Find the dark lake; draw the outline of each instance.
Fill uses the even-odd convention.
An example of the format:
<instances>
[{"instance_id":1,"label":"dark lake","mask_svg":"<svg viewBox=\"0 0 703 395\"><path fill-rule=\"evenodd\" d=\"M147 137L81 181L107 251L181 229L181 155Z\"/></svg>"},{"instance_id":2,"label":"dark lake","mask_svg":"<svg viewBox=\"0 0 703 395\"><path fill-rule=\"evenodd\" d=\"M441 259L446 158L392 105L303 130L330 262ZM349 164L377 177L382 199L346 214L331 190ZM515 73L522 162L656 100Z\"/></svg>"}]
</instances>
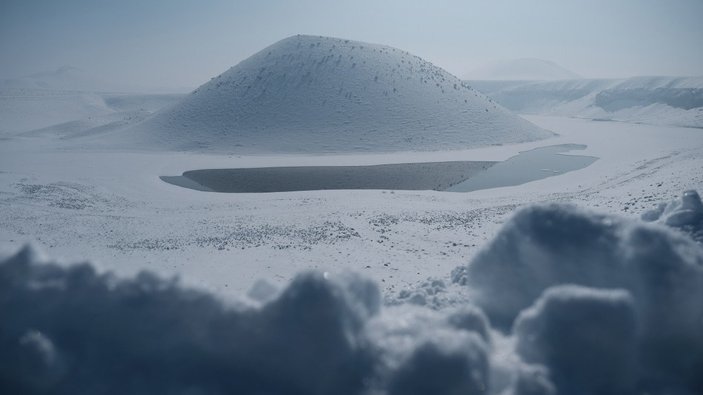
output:
<instances>
[{"instance_id":1,"label":"dark lake","mask_svg":"<svg viewBox=\"0 0 703 395\"><path fill-rule=\"evenodd\" d=\"M566 144L538 148L523 152L502 162L474 161L460 161L392 164L357 166L309 166L189 170L178 176L160 176L164 182L183 187L203 191L233 193L251 193L343 189L429 190L463 192L506 186L517 185L583 168L598 160L594 157L562 154L567 151L585 149L583 145Z\"/></svg>"}]
</instances>

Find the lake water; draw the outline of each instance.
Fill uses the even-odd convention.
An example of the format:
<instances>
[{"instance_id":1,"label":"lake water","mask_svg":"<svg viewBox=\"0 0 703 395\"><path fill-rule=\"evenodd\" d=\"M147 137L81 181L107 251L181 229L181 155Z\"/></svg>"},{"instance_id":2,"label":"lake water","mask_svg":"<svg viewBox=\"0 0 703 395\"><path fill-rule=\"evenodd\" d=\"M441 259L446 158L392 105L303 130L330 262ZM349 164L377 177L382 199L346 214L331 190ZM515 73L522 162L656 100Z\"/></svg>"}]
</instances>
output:
<instances>
[{"instance_id":1,"label":"lake water","mask_svg":"<svg viewBox=\"0 0 703 395\"><path fill-rule=\"evenodd\" d=\"M359 166L314 166L192 170L184 172L182 176L160 178L164 181L187 188L207 191L237 193L348 189L443 190L483 172L497 162L459 161L446 162L410 163Z\"/></svg>"},{"instance_id":2,"label":"lake water","mask_svg":"<svg viewBox=\"0 0 703 395\"><path fill-rule=\"evenodd\" d=\"M584 168L595 162L598 158L589 156L573 155L565 155L564 152L585 149L586 145L570 144L564 144L537 148L523 152L502 162L498 163L481 173L462 182L456 184L446 189L447 191L460 192L467 192L484 189L509 186L514 186Z\"/></svg>"},{"instance_id":3,"label":"lake water","mask_svg":"<svg viewBox=\"0 0 703 395\"><path fill-rule=\"evenodd\" d=\"M186 188L203 191L233 193L245 193L345 189L431 190L442 191L467 192L482 189L517 185L583 168L598 160L594 157L562 154L568 151L586 149L584 145L566 144L538 148L523 152L502 162L465 161L390 164L361 166L314 166L192 170L184 172L181 176L161 176L163 181Z\"/></svg>"}]
</instances>

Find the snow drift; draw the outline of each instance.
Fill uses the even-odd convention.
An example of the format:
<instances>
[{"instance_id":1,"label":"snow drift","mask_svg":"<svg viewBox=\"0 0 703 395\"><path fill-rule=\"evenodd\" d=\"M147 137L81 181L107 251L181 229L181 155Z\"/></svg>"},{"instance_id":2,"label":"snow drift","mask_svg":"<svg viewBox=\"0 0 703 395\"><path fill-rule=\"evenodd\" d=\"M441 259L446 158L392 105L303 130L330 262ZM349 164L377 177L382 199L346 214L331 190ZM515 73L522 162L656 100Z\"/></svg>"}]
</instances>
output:
<instances>
[{"instance_id":1,"label":"snow drift","mask_svg":"<svg viewBox=\"0 0 703 395\"><path fill-rule=\"evenodd\" d=\"M703 243L703 204L698 193L692 189L683 193L681 198L668 203L661 203L655 208L642 214L642 220L649 222L658 222L680 230L688 234L699 243Z\"/></svg>"},{"instance_id":2,"label":"snow drift","mask_svg":"<svg viewBox=\"0 0 703 395\"><path fill-rule=\"evenodd\" d=\"M351 274L332 278L316 273L301 274L273 299L259 307L225 306L211 295L183 288L174 281L165 281L145 272L129 280L118 280L107 274L99 274L88 264L65 268L50 264L38 264L29 248L0 264L0 350L0 387L3 393L41 393L64 394L87 393L185 393L358 394L389 389L388 394L448 393L460 389L469 394L483 393L488 384L488 347L485 340L485 317L473 310L455 311L450 317L429 311L424 314L421 326L408 326L402 317L418 317L416 313L398 308L382 311L379 291L374 283ZM484 329L484 333L476 332L467 322Z\"/></svg>"},{"instance_id":3,"label":"snow drift","mask_svg":"<svg viewBox=\"0 0 703 395\"><path fill-rule=\"evenodd\" d=\"M663 227L611 216L591 213L566 205L545 205L526 208L517 213L486 248L465 268L455 271L454 279L470 288L475 303L483 309L493 325L506 331L513 330L518 339L518 352L526 361L547 365L560 393L631 393L637 390L650 392L699 393L703 390L703 339L700 335L703 325L703 248L685 233ZM697 194L686 192L682 204L672 204L679 217L696 217L697 221L685 221L698 228L692 234L701 230L701 203Z\"/></svg>"},{"instance_id":4,"label":"snow drift","mask_svg":"<svg viewBox=\"0 0 703 395\"><path fill-rule=\"evenodd\" d=\"M456 280L469 287L476 304L434 310L413 305L383 306L377 285L357 275L300 274L282 291L255 289L259 302L225 304L210 294L184 288L176 280L166 281L146 272L128 280L98 273L88 264L67 267L41 262L28 248L0 263L0 390L9 393L156 393L413 394L694 394L703 392L703 337L703 248L685 233L665 226L589 212L563 204L523 208L467 267L456 271ZM683 204L669 210L668 219L676 212L690 212L691 193Z\"/></svg>"},{"instance_id":5,"label":"snow drift","mask_svg":"<svg viewBox=\"0 0 703 395\"><path fill-rule=\"evenodd\" d=\"M126 131L120 132L110 144L127 145L150 149L231 151L244 152L312 152L399 151L457 149L504 143L514 143L546 138L551 134L516 116L466 85L446 71L404 51L385 46L334 38L298 35L284 39L266 48L203 85L177 105Z\"/></svg>"}]
</instances>

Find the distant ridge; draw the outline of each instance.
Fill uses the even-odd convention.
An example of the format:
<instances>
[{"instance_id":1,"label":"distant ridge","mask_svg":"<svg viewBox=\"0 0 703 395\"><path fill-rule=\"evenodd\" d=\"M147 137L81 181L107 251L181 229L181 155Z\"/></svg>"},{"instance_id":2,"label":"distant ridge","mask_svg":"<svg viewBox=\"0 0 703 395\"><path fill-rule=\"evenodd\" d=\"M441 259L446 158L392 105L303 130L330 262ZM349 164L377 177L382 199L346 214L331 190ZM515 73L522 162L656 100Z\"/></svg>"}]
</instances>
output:
<instances>
[{"instance_id":1,"label":"distant ridge","mask_svg":"<svg viewBox=\"0 0 703 395\"><path fill-rule=\"evenodd\" d=\"M297 35L284 39L264 49L201 86L176 105L158 113L146 121L116 135L111 143L132 145L147 149L224 151L229 152L319 152L420 151L469 148L494 144L516 143L544 138L552 135L504 109L447 72L418 57L396 48L336 38Z\"/></svg>"},{"instance_id":2,"label":"distant ridge","mask_svg":"<svg viewBox=\"0 0 703 395\"><path fill-rule=\"evenodd\" d=\"M84 92L119 91L125 90L120 86L100 79L88 72L79 68L71 66L63 66L54 70L41 72L17 78L0 80L0 89L32 89L58 91L79 91Z\"/></svg>"},{"instance_id":3,"label":"distant ridge","mask_svg":"<svg viewBox=\"0 0 703 395\"><path fill-rule=\"evenodd\" d=\"M466 81L510 110L520 113L566 116L595 119L703 128L703 77L679 77L651 76L622 79L588 79L553 81Z\"/></svg>"},{"instance_id":4,"label":"distant ridge","mask_svg":"<svg viewBox=\"0 0 703 395\"><path fill-rule=\"evenodd\" d=\"M465 79L472 80L512 80L535 81L546 81L576 79L582 78L579 75L551 61L547 60L532 58L524 58L498 62L474 70L466 74Z\"/></svg>"}]
</instances>

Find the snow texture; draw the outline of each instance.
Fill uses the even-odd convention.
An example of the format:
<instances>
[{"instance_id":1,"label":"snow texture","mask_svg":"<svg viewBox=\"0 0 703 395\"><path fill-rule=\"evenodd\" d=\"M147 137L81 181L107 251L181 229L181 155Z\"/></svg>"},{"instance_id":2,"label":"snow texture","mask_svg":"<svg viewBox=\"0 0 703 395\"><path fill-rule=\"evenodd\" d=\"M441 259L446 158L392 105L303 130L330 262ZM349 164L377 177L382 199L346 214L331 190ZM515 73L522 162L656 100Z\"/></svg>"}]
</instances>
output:
<instances>
[{"instance_id":1,"label":"snow texture","mask_svg":"<svg viewBox=\"0 0 703 395\"><path fill-rule=\"evenodd\" d=\"M335 38L297 35L284 39L264 49L198 88L176 106L163 110L144 122L114 135L109 141L110 146L128 146L142 149L232 152L286 152L427 151L445 149L460 149L498 144L525 142L550 137L551 133L543 130L503 108L447 72L418 57L396 48Z\"/></svg>"},{"instance_id":2,"label":"snow texture","mask_svg":"<svg viewBox=\"0 0 703 395\"><path fill-rule=\"evenodd\" d=\"M703 389L703 339L700 335L703 325L703 249L692 239L671 229L616 217L592 213L567 205L551 204L526 208L518 212L465 269L455 271L455 280L467 284L474 295L474 302L484 310L493 325L508 332L513 324L519 340L518 352L529 362L543 363L549 368L559 393L629 393L636 390L700 393ZM687 192L683 202L698 201L691 192ZM574 284L595 289L560 287L566 284ZM638 360L637 366L632 365L631 358Z\"/></svg>"},{"instance_id":3,"label":"snow texture","mask_svg":"<svg viewBox=\"0 0 703 395\"><path fill-rule=\"evenodd\" d=\"M529 309L523 310L516 321L515 332L518 340L517 351L526 362L547 365L553 380L560 393L576 394L623 394L633 387L633 382L636 357L637 321L634 304L631 295L624 290L602 290L571 285L550 287Z\"/></svg>"},{"instance_id":4,"label":"snow texture","mask_svg":"<svg viewBox=\"0 0 703 395\"><path fill-rule=\"evenodd\" d=\"M703 368L703 250L693 239L661 225L594 213L564 204L523 208L463 272L462 281L469 286L479 308L468 304L437 310L411 304L383 306L377 284L352 273L333 275L315 272L299 273L283 291L263 282L254 285L251 294L255 300L225 303L206 292L184 288L177 280L163 280L146 271L129 280L98 272L89 264L62 266L45 262L29 247L0 263L0 389L8 393L121 393L440 394L696 394L703 390L700 372Z\"/></svg>"},{"instance_id":5,"label":"snow texture","mask_svg":"<svg viewBox=\"0 0 703 395\"><path fill-rule=\"evenodd\" d=\"M681 198L668 203L661 203L656 208L642 214L642 219L649 222L658 222L680 230L688 234L699 243L703 243L703 204L698 193L692 189L683 193Z\"/></svg>"},{"instance_id":6,"label":"snow texture","mask_svg":"<svg viewBox=\"0 0 703 395\"><path fill-rule=\"evenodd\" d=\"M166 281L146 272L126 281L96 272L90 264L67 267L39 263L29 247L0 264L0 350L0 387L3 393L52 394L96 393L259 394L348 394L365 393L420 394L484 393L488 385L488 347L485 341L486 324L475 310L455 311L446 316L429 310L423 315L398 308L382 312L378 287L369 281L352 274L333 277L320 273L299 274L278 296L258 307L232 303L225 305L207 293L182 288L176 280ZM422 325L403 325L402 314Z\"/></svg>"}]
</instances>

